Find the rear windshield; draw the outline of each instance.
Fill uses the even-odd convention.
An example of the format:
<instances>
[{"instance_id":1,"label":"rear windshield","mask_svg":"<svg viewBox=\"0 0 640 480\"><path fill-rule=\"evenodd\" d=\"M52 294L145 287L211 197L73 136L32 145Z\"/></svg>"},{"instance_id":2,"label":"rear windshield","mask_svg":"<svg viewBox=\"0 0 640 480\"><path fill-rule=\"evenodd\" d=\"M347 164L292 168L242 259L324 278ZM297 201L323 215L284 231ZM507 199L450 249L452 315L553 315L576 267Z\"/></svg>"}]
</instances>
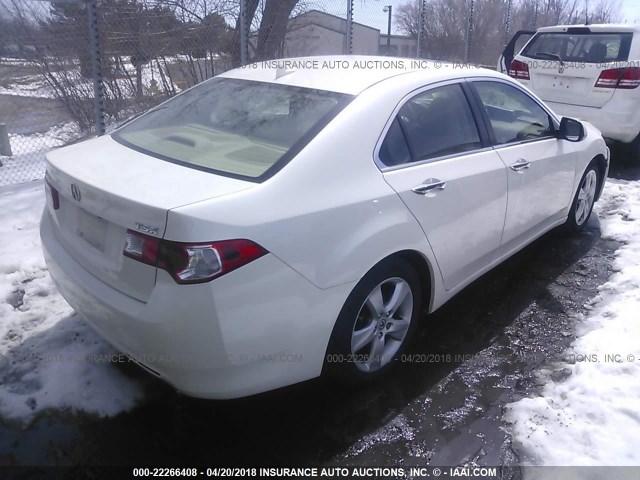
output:
<instances>
[{"instance_id":1,"label":"rear windshield","mask_svg":"<svg viewBox=\"0 0 640 480\"><path fill-rule=\"evenodd\" d=\"M352 96L333 92L253 81L223 78L214 78L180 94L126 125L112 135L115 140L129 147L159 158L192 167L234 177L258 181L269 176L294 155L348 103Z\"/></svg>"},{"instance_id":2,"label":"rear windshield","mask_svg":"<svg viewBox=\"0 0 640 480\"><path fill-rule=\"evenodd\" d=\"M537 33L520 54L533 59L555 60L558 56L564 61L591 63L601 63L628 60L629 51L633 33L591 33L552 32L548 33Z\"/></svg>"}]
</instances>

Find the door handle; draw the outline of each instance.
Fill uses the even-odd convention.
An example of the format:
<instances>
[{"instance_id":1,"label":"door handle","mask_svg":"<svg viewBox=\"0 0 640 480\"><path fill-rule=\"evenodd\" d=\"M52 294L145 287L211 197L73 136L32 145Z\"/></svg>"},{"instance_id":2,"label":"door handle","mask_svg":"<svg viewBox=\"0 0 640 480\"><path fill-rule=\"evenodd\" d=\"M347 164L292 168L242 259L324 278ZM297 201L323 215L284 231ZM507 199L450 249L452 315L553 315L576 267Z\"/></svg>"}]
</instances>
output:
<instances>
[{"instance_id":1,"label":"door handle","mask_svg":"<svg viewBox=\"0 0 640 480\"><path fill-rule=\"evenodd\" d=\"M510 168L514 171L519 172L530 168L530 162L527 161L521 158L518 158L515 164L510 165Z\"/></svg>"},{"instance_id":2,"label":"door handle","mask_svg":"<svg viewBox=\"0 0 640 480\"><path fill-rule=\"evenodd\" d=\"M413 192L418 194L425 195L432 192L439 190L444 190L446 186L447 181L442 181L438 179L431 178L426 180L423 184L412 188Z\"/></svg>"}]
</instances>

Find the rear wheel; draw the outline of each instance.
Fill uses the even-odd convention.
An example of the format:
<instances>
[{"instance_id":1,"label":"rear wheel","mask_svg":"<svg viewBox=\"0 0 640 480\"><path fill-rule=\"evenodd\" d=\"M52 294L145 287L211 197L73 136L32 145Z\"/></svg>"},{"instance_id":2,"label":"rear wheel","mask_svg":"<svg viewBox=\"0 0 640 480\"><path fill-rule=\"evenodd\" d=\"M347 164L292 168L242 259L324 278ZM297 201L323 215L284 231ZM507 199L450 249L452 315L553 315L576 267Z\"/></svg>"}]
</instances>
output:
<instances>
[{"instance_id":1,"label":"rear wheel","mask_svg":"<svg viewBox=\"0 0 640 480\"><path fill-rule=\"evenodd\" d=\"M601 180L601 175L600 170L594 161L587 168L581 179L570 210L567 221L564 226L567 231L572 232L578 232L582 230L590 217Z\"/></svg>"},{"instance_id":2,"label":"rear wheel","mask_svg":"<svg viewBox=\"0 0 640 480\"><path fill-rule=\"evenodd\" d=\"M391 368L402 353L414 330L421 310L422 298L419 278L415 271L407 261L398 258L383 261L371 270L356 286L348 298L339 315L331 337L324 368L331 376L349 384L363 384L383 374Z\"/></svg>"}]
</instances>

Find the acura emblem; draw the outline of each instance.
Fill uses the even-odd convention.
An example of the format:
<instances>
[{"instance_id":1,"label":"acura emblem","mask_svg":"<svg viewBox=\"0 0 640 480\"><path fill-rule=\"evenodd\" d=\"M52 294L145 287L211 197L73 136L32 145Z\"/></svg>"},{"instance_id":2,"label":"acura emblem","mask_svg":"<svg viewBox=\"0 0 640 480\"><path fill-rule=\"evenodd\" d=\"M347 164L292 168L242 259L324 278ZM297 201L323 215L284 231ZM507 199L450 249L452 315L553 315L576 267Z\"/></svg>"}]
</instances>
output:
<instances>
[{"instance_id":1,"label":"acura emblem","mask_svg":"<svg viewBox=\"0 0 640 480\"><path fill-rule=\"evenodd\" d=\"M73 199L77 201L78 202L80 202L81 198L81 194L79 189L75 184L71 184L71 191Z\"/></svg>"}]
</instances>

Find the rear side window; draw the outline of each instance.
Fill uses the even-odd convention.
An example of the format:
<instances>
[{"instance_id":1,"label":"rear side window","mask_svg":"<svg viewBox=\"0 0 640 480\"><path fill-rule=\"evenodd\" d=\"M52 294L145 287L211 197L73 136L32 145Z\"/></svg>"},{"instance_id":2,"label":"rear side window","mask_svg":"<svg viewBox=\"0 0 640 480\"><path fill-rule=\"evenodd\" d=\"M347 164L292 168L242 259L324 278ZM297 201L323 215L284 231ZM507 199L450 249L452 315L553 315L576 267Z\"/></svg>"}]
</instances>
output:
<instances>
[{"instance_id":1,"label":"rear side window","mask_svg":"<svg viewBox=\"0 0 640 480\"><path fill-rule=\"evenodd\" d=\"M214 78L182 93L128 124L112 135L114 139L125 145L158 158L191 167L249 180L266 178L273 167L294 155L349 102L352 96L339 93L263 82L223 78Z\"/></svg>"},{"instance_id":2,"label":"rear side window","mask_svg":"<svg viewBox=\"0 0 640 480\"><path fill-rule=\"evenodd\" d=\"M481 143L477 127L467 100L459 84L455 84L435 88L425 91L417 95L403 105L398 114L399 123L406 136L414 162L468 151L480 148Z\"/></svg>"},{"instance_id":3,"label":"rear side window","mask_svg":"<svg viewBox=\"0 0 640 480\"><path fill-rule=\"evenodd\" d=\"M391 125L385 138L380 148L379 155L380 161L386 166L395 166L411 162L411 154L407 144L405 136L399 123L398 118L396 118Z\"/></svg>"},{"instance_id":4,"label":"rear side window","mask_svg":"<svg viewBox=\"0 0 640 480\"><path fill-rule=\"evenodd\" d=\"M591 63L599 63L628 60L630 46L632 38L632 33L590 33L551 32L536 34L529 44L525 47L521 54L529 58L545 60L556 60L558 55L564 61Z\"/></svg>"}]
</instances>

